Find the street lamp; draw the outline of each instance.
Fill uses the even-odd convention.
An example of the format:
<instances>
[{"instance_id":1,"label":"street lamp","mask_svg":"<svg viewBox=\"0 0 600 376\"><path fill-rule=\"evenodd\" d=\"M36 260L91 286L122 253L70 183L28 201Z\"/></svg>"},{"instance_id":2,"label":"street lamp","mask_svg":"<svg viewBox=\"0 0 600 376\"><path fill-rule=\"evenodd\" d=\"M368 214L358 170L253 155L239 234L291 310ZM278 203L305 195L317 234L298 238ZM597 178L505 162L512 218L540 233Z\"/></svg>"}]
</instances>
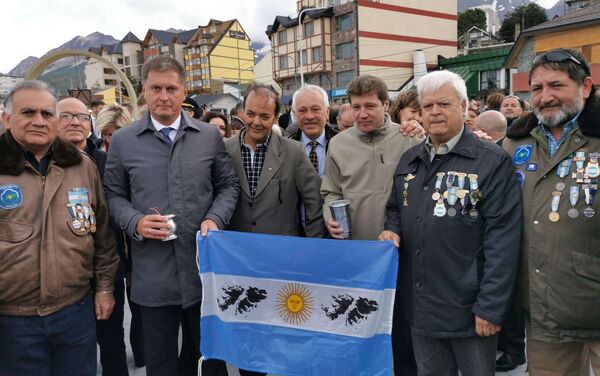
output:
<instances>
[{"instance_id":1,"label":"street lamp","mask_svg":"<svg viewBox=\"0 0 600 376\"><path fill-rule=\"evenodd\" d=\"M302 43L301 43L304 38L304 33L302 33L302 39L301 39L297 37L296 39L298 40L300 45L299 52L300 77L300 81L301 87L304 83L304 70L302 54ZM312 10L321 10L328 9L325 7L316 8L314 7L309 7L311 8L306 8L301 10L298 17L298 29L301 29L302 23L302 15L305 11Z\"/></svg>"}]
</instances>

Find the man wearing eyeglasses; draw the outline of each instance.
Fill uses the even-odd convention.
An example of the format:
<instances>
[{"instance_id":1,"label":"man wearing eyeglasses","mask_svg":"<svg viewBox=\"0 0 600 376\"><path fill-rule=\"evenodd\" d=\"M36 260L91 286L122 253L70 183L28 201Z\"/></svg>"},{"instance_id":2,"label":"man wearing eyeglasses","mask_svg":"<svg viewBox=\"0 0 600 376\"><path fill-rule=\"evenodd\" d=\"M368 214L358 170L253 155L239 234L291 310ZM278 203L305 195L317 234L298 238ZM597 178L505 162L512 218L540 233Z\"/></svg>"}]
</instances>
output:
<instances>
[{"instance_id":1,"label":"man wearing eyeglasses","mask_svg":"<svg viewBox=\"0 0 600 376\"><path fill-rule=\"evenodd\" d=\"M519 282L519 300L525 313L527 334L527 351L530 375L588 375L590 367L600 375L600 241L598 235L600 231L600 207L594 198L598 187L600 142L600 99L593 84L589 67L579 52L567 49L558 49L541 54L533 60L529 75L533 113L519 120L509 130L502 146L512 157L522 189L524 213L524 225Z\"/></svg>"}]
</instances>

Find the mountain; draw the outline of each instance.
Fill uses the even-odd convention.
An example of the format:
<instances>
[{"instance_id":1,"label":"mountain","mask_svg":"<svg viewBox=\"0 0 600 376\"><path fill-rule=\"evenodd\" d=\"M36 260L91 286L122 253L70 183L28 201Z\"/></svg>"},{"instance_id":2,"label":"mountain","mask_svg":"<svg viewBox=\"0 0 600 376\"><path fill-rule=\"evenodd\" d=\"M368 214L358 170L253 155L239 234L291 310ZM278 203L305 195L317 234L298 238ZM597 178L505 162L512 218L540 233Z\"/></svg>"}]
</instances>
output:
<instances>
[{"instance_id":1,"label":"mountain","mask_svg":"<svg viewBox=\"0 0 600 376\"><path fill-rule=\"evenodd\" d=\"M537 1L525 0L458 0L458 12L462 12L471 7L482 5L490 5L495 6L498 11L498 16L501 23L505 15L513 11L517 7L521 5L526 5L531 2L535 2ZM545 10L549 20L550 19L557 15L562 16L564 13L564 0L557 0L555 4L550 8Z\"/></svg>"},{"instance_id":2,"label":"mountain","mask_svg":"<svg viewBox=\"0 0 600 376\"><path fill-rule=\"evenodd\" d=\"M51 53L68 49L87 50L91 47L98 47L103 44L113 44L119 41L109 35L106 35L99 32L95 32L84 37L80 36L75 37L62 45L51 50L42 56L44 57ZM86 59L83 57L74 57L70 58L64 58L50 65L44 72L44 74L63 67L78 65L82 61ZM11 75L24 75L29 69L38 59L38 58L31 56L22 61L8 73Z\"/></svg>"},{"instance_id":3,"label":"mountain","mask_svg":"<svg viewBox=\"0 0 600 376\"><path fill-rule=\"evenodd\" d=\"M39 60L40 59L34 56L29 56L23 60L16 66L8 72L8 75L20 76L24 76L29 69L33 64Z\"/></svg>"}]
</instances>

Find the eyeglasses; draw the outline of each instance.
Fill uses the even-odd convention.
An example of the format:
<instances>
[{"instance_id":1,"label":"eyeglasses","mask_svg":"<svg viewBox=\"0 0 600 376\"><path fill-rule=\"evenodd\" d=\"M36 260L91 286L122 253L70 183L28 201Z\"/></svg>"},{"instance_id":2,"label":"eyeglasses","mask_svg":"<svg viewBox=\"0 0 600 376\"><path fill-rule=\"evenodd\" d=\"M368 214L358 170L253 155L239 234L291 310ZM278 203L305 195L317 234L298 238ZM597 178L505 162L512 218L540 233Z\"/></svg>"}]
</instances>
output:
<instances>
[{"instance_id":1,"label":"eyeglasses","mask_svg":"<svg viewBox=\"0 0 600 376\"><path fill-rule=\"evenodd\" d=\"M59 114L60 119L63 120L69 121L74 120L72 119L76 117L80 122L89 122L91 119L90 115L81 113L75 114L68 112L63 112Z\"/></svg>"},{"instance_id":2,"label":"eyeglasses","mask_svg":"<svg viewBox=\"0 0 600 376\"><path fill-rule=\"evenodd\" d=\"M569 53L563 50L553 50L537 56L532 60L532 65L534 65L541 61L543 62L558 63L563 63L569 61L571 61L581 67L584 71L587 76L591 76L590 72L589 67L578 59L573 56Z\"/></svg>"}]
</instances>

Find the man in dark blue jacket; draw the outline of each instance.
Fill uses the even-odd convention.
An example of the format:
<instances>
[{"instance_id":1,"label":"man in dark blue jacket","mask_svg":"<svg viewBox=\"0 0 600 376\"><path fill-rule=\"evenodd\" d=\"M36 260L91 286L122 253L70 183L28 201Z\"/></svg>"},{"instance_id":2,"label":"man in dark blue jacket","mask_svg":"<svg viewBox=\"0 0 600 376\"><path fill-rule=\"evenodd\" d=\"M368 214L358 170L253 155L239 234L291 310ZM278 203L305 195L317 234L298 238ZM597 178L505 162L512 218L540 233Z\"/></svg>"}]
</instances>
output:
<instances>
[{"instance_id":1,"label":"man in dark blue jacket","mask_svg":"<svg viewBox=\"0 0 600 376\"><path fill-rule=\"evenodd\" d=\"M423 126L429 135L424 142L410 149L402 156L395 174L393 189L387 208L387 219L380 240L393 240L400 250L399 297L412 331L414 351L419 375L455 375L458 369L464 375L494 375L497 335L512 295L516 277L521 235L521 207L519 186L509 156L493 143L480 140L464 126L467 103L465 83L458 75L447 71L437 71L424 76L418 83L419 98L423 111Z\"/></svg>"}]
</instances>

